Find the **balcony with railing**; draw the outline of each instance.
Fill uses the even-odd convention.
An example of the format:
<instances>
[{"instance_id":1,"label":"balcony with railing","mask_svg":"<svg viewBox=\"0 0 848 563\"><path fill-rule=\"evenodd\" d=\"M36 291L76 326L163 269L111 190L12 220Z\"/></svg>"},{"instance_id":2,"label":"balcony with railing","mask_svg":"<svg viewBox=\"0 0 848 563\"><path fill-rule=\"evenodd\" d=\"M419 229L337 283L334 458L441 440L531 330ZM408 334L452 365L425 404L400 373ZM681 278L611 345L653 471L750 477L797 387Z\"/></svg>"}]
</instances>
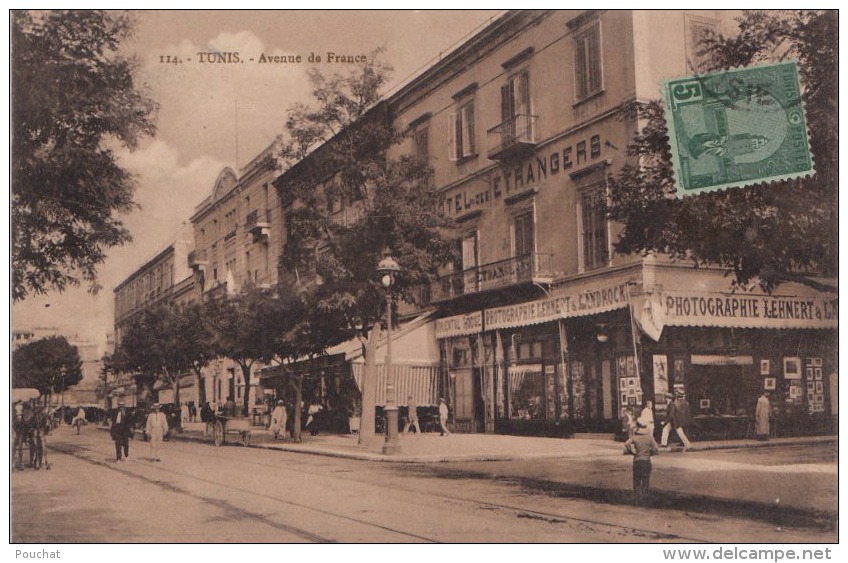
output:
<instances>
[{"instance_id":1,"label":"balcony with railing","mask_svg":"<svg viewBox=\"0 0 848 563\"><path fill-rule=\"evenodd\" d=\"M247 214L245 220L245 231L250 232L253 236L253 241L256 242L260 240L267 240L270 234L271 224L271 209L264 210L264 213L260 213L260 210L256 209Z\"/></svg>"},{"instance_id":2,"label":"balcony with railing","mask_svg":"<svg viewBox=\"0 0 848 563\"><path fill-rule=\"evenodd\" d=\"M532 253L475 267L441 277L432 283L430 289L430 297L431 303L437 303L465 295L512 287L523 284L544 283L551 283L553 278L552 269L552 254Z\"/></svg>"},{"instance_id":3,"label":"balcony with railing","mask_svg":"<svg viewBox=\"0 0 848 563\"><path fill-rule=\"evenodd\" d=\"M208 263L205 256L205 253L196 250L192 250L188 252L187 259L189 268L196 272L200 271L204 271Z\"/></svg>"},{"instance_id":4,"label":"balcony with railing","mask_svg":"<svg viewBox=\"0 0 848 563\"><path fill-rule=\"evenodd\" d=\"M536 125L537 115L519 114L501 123L487 131L489 151L487 155L489 159L498 161L522 156L531 151L537 145L536 134Z\"/></svg>"}]
</instances>

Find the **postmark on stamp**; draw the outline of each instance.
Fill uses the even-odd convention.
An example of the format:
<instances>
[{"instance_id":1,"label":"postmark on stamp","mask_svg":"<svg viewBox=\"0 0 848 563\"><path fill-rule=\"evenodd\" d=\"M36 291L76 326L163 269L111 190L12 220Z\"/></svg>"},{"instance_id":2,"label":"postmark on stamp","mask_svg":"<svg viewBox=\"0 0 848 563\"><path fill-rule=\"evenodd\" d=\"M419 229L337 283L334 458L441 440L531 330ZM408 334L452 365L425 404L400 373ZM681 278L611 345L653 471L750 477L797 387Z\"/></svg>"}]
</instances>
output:
<instances>
[{"instance_id":1,"label":"postmark on stamp","mask_svg":"<svg viewBox=\"0 0 848 563\"><path fill-rule=\"evenodd\" d=\"M661 83L676 184L677 197L765 182L790 179L814 174L814 165L811 153L797 67L794 61L754 66L670 80Z\"/></svg>"}]
</instances>

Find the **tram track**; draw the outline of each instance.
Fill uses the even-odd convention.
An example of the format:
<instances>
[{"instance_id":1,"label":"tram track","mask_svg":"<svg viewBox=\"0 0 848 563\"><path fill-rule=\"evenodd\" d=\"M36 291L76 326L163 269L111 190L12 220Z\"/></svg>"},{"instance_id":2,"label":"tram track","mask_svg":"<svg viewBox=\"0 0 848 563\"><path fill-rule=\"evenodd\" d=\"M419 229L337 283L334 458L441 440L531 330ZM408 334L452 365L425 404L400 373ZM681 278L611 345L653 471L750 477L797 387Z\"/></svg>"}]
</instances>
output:
<instances>
[{"instance_id":1,"label":"tram track","mask_svg":"<svg viewBox=\"0 0 848 563\"><path fill-rule=\"evenodd\" d=\"M693 543L707 543L711 540L605 521L595 518L580 517L530 508L502 502L493 502L452 494L383 482L376 485L371 480L355 477L350 470L323 472L321 477L349 484L376 486L389 492L404 493L424 496L437 501L463 505L473 510L483 510L520 519L536 520L553 525L562 525L579 530L589 529L625 538L637 537L642 540ZM407 541L427 543L441 543L438 539L364 519L314 506L273 495L263 494L226 482L199 476L195 474L146 463L138 462L159 472L183 479L190 479L209 487L225 487L243 494L257 496L300 511L305 510L397 535ZM315 469L329 464L306 459L298 463L301 468L232 456L216 449L209 452L197 451L193 448L186 448L180 452L203 459L217 459L230 463L234 462L258 469L282 470L307 477L315 474ZM226 510L230 510L310 541L326 543L337 541L332 538L322 536L297 527L272 521L263 514L250 512L224 501L195 493L177 486L175 492L188 495ZM79 445L66 448L54 443L49 446L57 452L73 456L79 459L125 473L173 491L173 484L122 470L110 463L98 461L73 450L82 450L92 453L102 453L102 450Z\"/></svg>"}]
</instances>

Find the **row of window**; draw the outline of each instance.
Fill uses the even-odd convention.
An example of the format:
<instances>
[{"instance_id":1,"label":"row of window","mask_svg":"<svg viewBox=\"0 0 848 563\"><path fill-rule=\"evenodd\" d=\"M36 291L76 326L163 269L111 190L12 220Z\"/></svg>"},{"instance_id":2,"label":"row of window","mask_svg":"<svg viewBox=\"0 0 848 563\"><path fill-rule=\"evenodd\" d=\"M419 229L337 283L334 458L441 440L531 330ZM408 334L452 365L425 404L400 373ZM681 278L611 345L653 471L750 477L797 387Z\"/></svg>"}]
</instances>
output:
<instances>
[{"instance_id":1,"label":"row of window","mask_svg":"<svg viewBox=\"0 0 848 563\"><path fill-rule=\"evenodd\" d=\"M577 213L577 217L580 254L579 270L583 271L608 266L610 257L609 246L608 223L604 211L605 184L598 183L581 190ZM513 257L518 258L536 253L536 228L535 211L532 206L513 214L511 226L512 252ZM479 247L479 231L475 229L466 232L461 240L461 263L455 267L465 272L485 264L480 262Z\"/></svg>"},{"instance_id":2,"label":"row of window","mask_svg":"<svg viewBox=\"0 0 848 563\"><path fill-rule=\"evenodd\" d=\"M535 140L535 121L532 112L529 71L525 68L509 76L505 84L501 86L501 122L497 128L496 135L500 144L505 145L518 140ZM574 70L575 100L579 102L602 92L604 87L600 21L595 21L574 35ZM457 110L449 114L449 160L461 161L476 155L475 122L475 108L473 99L469 99L477 88L473 85L457 96ZM701 42L716 31L716 24L713 20L687 15L685 22L687 68L698 72L711 64L710 55L704 52ZM429 129L426 121L415 128L413 135L414 153L417 157L426 160L430 158Z\"/></svg>"},{"instance_id":3,"label":"row of window","mask_svg":"<svg viewBox=\"0 0 848 563\"><path fill-rule=\"evenodd\" d=\"M503 145L519 140L535 138L535 122L532 113L529 70L525 68L511 74L501 88L501 122L497 128L498 142ZM575 94L578 101L599 93L603 88L601 56L600 23L596 22L575 36ZM475 132L475 105L472 97L476 84L457 95L457 110L449 114L449 157L451 161L460 161L477 155ZM413 134L414 154L421 159L429 159L429 128L426 122L417 126Z\"/></svg>"}]
</instances>

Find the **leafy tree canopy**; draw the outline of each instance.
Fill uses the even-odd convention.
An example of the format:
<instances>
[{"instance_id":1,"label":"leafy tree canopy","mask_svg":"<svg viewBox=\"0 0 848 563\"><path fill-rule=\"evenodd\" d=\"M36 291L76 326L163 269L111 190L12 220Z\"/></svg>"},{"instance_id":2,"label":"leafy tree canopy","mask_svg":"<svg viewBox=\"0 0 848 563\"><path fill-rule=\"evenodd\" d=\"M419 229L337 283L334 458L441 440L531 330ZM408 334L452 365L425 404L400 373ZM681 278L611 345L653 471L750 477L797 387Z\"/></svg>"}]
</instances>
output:
<instances>
[{"instance_id":1,"label":"leafy tree canopy","mask_svg":"<svg viewBox=\"0 0 848 563\"><path fill-rule=\"evenodd\" d=\"M708 55L714 70L788 59L798 59L816 172L814 176L676 199L666 130L661 103L653 102L635 108L643 126L628 152L636 160L612 179L609 216L624 227L614 249L622 253L657 251L701 265L718 265L729 269L735 285L746 286L756 283L769 292L783 282L796 281L827 290L813 275L835 276L837 271L837 119L837 14L832 11L746 11L739 19L739 34L729 38L715 33L700 43L704 55Z\"/></svg>"},{"instance_id":2,"label":"leafy tree canopy","mask_svg":"<svg viewBox=\"0 0 848 563\"><path fill-rule=\"evenodd\" d=\"M153 118L157 105L134 84L134 62L117 54L120 43L131 33L132 23L127 14L92 10L60 10L39 12L13 11L11 16L12 66L12 235L13 299L18 302L32 293L41 294L86 282L92 291L98 290L96 268L104 261L106 249L131 240L118 215L133 210L134 178L119 166L110 146L121 145L134 149L141 137L155 133Z\"/></svg>"},{"instance_id":3,"label":"leafy tree canopy","mask_svg":"<svg viewBox=\"0 0 848 563\"><path fill-rule=\"evenodd\" d=\"M82 379L81 362L77 347L70 344L64 336L52 336L30 342L14 350L12 356L12 388L36 388L44 395L53 391L57 392L77 384Z\"/></svg>"},{"instance_id":4,"label":"leafy tree canopy","mask_svg":"<svg viewBox=\"0 0 848 563\"><path fill-rule=\"evenodd\" d=\"M337 330L353 330L356 326L367 327L382 316L384 297L375 269L385 252L390 252L403 269L393 290L410 302L415 302L414 289L429 280L439 267L453 259L456 246L450 241L452 223L440 213L437 194L430 180L431 171L426 162L408 156L392 157L389 150L405 138L405 132L394 130L385 104L379 103L379 88L386 83L391 69L379 61L378 52L368 62L346 76L334 75L328 78L315 69L311 74L315 106L294 106L286 123L290 139L287 154L293 157L303 156L307 147L313 152L289 168L280 185L282 199L287 205L288 236L282 259L283 268L295 274L309 290L314 307L325 315L341 314ZM347 209L344 220L338 220L338 208Z\"/></svg>"}]
</instances>

